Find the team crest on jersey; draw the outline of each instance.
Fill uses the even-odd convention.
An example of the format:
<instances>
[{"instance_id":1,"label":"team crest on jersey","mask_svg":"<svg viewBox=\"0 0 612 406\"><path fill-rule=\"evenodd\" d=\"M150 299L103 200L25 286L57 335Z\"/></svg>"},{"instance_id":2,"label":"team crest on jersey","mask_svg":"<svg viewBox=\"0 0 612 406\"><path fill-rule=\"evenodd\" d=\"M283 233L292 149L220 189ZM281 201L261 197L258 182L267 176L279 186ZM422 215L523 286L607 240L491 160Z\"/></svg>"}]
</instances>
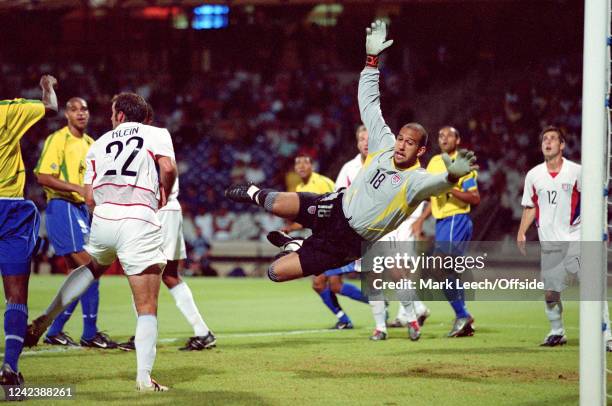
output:
<instances>
[{"instance_id":1,"label":"team crest on jersey","mask_svg":"<svg viewBox=\"0 0 612 406\"><path fill-rule=\"evenodd\" d=\"M307 210L308 213L312 215L314 215L316 211L316 206L309 206Z\"/></svg>"},{"instance_id":2,"label":"team crest on jersey","mask_svg":"<svg viewBox=\"0 0 612 406\"><path fill-rule=\"evenodd\" d=\"M391 178L391 182L392 186L398 186L401 182L401 177L400 175L396 173Z\"/></svg>"},{"instance_id":3,"label":"team crest on jersey","mask_svg":"<svg viewBox=\"0 0 612 406\"><path fill-rule=\"evenodd\" d=\"M562 186L563 191L569 191L571 187L572 186L568 183L563 183Z\"/></svg>"}]
</instances>

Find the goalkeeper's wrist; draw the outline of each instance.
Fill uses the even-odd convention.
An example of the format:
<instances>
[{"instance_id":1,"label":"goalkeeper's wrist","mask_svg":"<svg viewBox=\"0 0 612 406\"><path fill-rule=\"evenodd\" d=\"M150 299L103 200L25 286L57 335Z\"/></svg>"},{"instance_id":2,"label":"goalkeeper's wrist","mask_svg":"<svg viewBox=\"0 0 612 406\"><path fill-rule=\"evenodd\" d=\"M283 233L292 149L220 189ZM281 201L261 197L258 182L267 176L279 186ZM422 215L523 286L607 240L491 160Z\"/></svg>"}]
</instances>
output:
<instances>
[{"instance_id":1,"label":"goalkeeper's wrist","mask_svg":"<svg viewBox=\"0 0 612 406\"><path fill-rule=\"evenodd\" d=\"M368 67L378 68L379 56L377 55L367 55L366 57L366 61L365 65Z\"/></svg>"},{"instance_id":2,"label":"goalkeeper's wrist","mask_svg":"<svg viewBox=\"0 0 612 406\"><path fill-rule=\"evenodd\" d=\"M453 185L457 183L459 179L459 177L456 177L448 173L446 179L448 183L453 184Z\"/></svg>"}]
</instances>

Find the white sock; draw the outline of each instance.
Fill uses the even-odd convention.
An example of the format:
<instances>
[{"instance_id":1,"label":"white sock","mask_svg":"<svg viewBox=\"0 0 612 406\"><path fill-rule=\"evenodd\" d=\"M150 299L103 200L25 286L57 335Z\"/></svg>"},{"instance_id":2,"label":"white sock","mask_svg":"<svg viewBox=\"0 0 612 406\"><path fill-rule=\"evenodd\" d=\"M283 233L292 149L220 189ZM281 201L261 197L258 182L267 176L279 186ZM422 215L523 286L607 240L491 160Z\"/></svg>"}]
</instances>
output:
<instances>
[{"instance_id":1,"label":"white sock","mask_svg":"<svg viewBox=\"0 0 612 406\"><path fill-rule=\"evenodd\" d=\"M404 319L399 319L408 323L417 321L417 315L415 311L414 301L400 301L400 307L404 309L403 310Z\"/></svg>"},{"instance_id":2,"label":"white sock","mask_svg":"<svg viewBox=\"0 0 612 406\"><path fill-rule=\"evenodd\" d=\"M95 280L94 276L86 266L79 266L68 275L46 311L48 325L71 303L83 294Z\"/></svg>"},{"instance_id":3,"label":"white sock","mask_svg":"<svg viewBox=\"0 0 612 406\"><path fill-rule=\"evenodd\" d=\"M157 319L155 315L146 314L138 316L135 335L135 343L137 363L137 382L140 382L147 386L151 386L151 378L150 376L156 356L156 343L158 334L157 325Z\"/></svg>"},{"instance_id":4,"label":"white sock","mask_svg":"<svg viewBox=\"0 0 612 406\"><path fill-rule=\"evenodd\" d=\"M194 301L191 290L185 282L182 282L169 290L175 300L177 306L187 320L191 325L194 331L194 336L206 336L210 331L210 330L204 321Z\"/></svg>"},{"instance_id":5,"label":"white sock","mask_svg":"<svg viewBox=\"0 0 612 406\"><path fill-rule=\"evenodd\" d=\"M548 334L561 335L565 334L562 318L562 313L563 309L561 301L557 301L559 302L546 303L545 312L550 323L551 327L551 332Z\"/></svg>"},{"instance_id":6,"label":"white sock","mask_svg":"<svg viewBox=\"0 0 612 406\"><path fill-rule=\"evenodd\" d=\"M386 318L385 301L369 301L376 327L376 329L383 332L387 332L386 323Z\"/></svg>"},{"instance_id":7,"label":"white sock","mask_svg":"<svg viewBox=\"0 0 612 406\"><path fill-rule=\"evenodd\" d=\"M427 308L422 301L421 301L417 299L413 301L416 314L419 315L421 315L427 312Z\"/></svg>"}]
</instances>

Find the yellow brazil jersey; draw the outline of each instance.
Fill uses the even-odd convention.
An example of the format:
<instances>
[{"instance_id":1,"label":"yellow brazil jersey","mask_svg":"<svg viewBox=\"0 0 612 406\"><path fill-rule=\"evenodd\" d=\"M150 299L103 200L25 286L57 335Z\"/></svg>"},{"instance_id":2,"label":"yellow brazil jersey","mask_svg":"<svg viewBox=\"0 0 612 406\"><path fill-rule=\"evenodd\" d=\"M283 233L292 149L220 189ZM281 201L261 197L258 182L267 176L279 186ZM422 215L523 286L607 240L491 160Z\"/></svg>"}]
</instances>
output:
<instances>
[{"instance_id":1,"label":"yellow brazil jersey","mask_svg":"<svg viewBox=\"0 0 612 406\"><path fill-rule=\"evenodd\" d=\"M300 183L296 188L296 192L308 192L318 194L323 194L335 191L334 190L335 186L334 182L330 179L324 176L314 172L312 172L310 178L306 184Z\"/></svg>"},{"instance_id":2,"label":"yellow brazil jersey","mask_svg":"<svg viewBox=\"0 0 612 406\"><path fill-rule=\"evenodd\" d=\"M471 208L469 204L461 201L453 196L450 192L431 197L431 205L434 218L439 219L445 218L453 215L469 213ZM472 191L477 190L477 171L472 172L460 178L454 189L462 191ZM446 168L440 154L431 158L427 167L427 172L434 174L442 173L446 172ZM455 158L457 151L450 157Z\"/></svg>"},{"instance_id":3,"label":"yellow brazil jersey","mask_svg":"<svg viewBox=\"0 0 612 406\"><path fill-rule=\"evenodd\" d=\"M25 182L25 169L22 157L20 145L20 140L30 127L42 118L45 113L45 108L42 102L37 100L14 99L12 100L0 100L0 197L23 197Z\"/></svg>"},{"instance_id":4,"label":"yellow brazil jersey","mask_svg":"<svg viewBox=\"0 0 612 406\"><path fill-rule=\"evenodd\" d=\"M83 185L84 181L85 165L85 158L89 149L94 140L86 134L81 137L73 136L67 126L47 136L40 158L34 172L38 174L47 174L56 176L61 180L74 184ZM44 187L45 192L48 200L58 198L80 203L84 202L84 198L79 193L59 191L46 187Z\"/></svg>"}]
</instances>

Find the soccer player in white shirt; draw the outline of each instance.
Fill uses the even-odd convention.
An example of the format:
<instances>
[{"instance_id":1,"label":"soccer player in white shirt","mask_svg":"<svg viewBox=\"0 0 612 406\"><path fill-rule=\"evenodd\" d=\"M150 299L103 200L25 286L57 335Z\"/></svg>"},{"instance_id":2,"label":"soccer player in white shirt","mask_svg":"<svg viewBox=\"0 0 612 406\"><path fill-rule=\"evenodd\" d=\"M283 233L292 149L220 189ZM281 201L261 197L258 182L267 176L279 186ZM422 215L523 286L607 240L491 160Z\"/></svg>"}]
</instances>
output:
<instances>
[{"instance_id":1,"label":"soccer player in white shirt","mask_svg":"<svg viewBox=\"0 0 612 406\"><path fill-rule=\"evenodd\" d=\"M29 326L25 342L33 346L53 319L67 306L84 292L92 282L100 277L117 257L127 276L133 295L138 317L135 335L137 366L137 391L165 391L169 389L155 382L150 375L156 357L157 325L157 304L162 272L166 264L166 258L162 250L162 237L161 226L156 211L167 203L166 192L172 190L177 174L171 138L167 130L140 124L146 119L147 103L143 98L133 93L121 93L113 98L111 121L114 129L101 136L91 147L86 158L85 189L86 201L90 207L94 207L90 238L85 250L92 256L91 262L74 270L67 278L45 313Z\"/></svg>"},{"instance_id":2,"label":"soccer player in white shirt","mask_svg":"<svg viewBox=\"0 0 612 406\"><path fill-rule=\"evenodd\" d=\"M541 244L542 279L544 283L546 307L545 312L552 327L541 346L552 346L567 344L562 317L563 306L561 300L561 292L567 287L566 280L569 274L577 274L580 269L580 254L579 250L580 232L580 212L581 166L563 157L563 151L565 147L565 135L560 128L548 126L541 133L541 148L545 161L531 169L526 175L522 200L523 212L516 243L525 255L526 232L535 219ZM607 336L609 337L609 323L606 304L604 321L607 327Z\"/></svg>"},{"instance_id":3,"label":"soccer player in white shirt","mask_svg":"<svg viewBox=\"0 0 612 406\"><path fill-rule=\"evenodd\" d=\"M183 235L183 219L181 206L178 200L179 188L178 175L171 191L167 199L167 204L158 210L157 215L162 226L162 249L167 259L167 263L162 275L162 281L166 286L173 297L177 306L193 329L194 334L180 350L185 351L198 351L216 346L216 338L204 320L194 300L191 290L185 281L180 277L179 270L180 260L187 258L185 242ZM135 337L131 337L127 342L119 343L118 347L126 352L135 350ZM147 103L147 117L144 123L152 126L154 113L152 106ZM171 159L176 162L174 150Z\"/></svg>"}]
</instances>

